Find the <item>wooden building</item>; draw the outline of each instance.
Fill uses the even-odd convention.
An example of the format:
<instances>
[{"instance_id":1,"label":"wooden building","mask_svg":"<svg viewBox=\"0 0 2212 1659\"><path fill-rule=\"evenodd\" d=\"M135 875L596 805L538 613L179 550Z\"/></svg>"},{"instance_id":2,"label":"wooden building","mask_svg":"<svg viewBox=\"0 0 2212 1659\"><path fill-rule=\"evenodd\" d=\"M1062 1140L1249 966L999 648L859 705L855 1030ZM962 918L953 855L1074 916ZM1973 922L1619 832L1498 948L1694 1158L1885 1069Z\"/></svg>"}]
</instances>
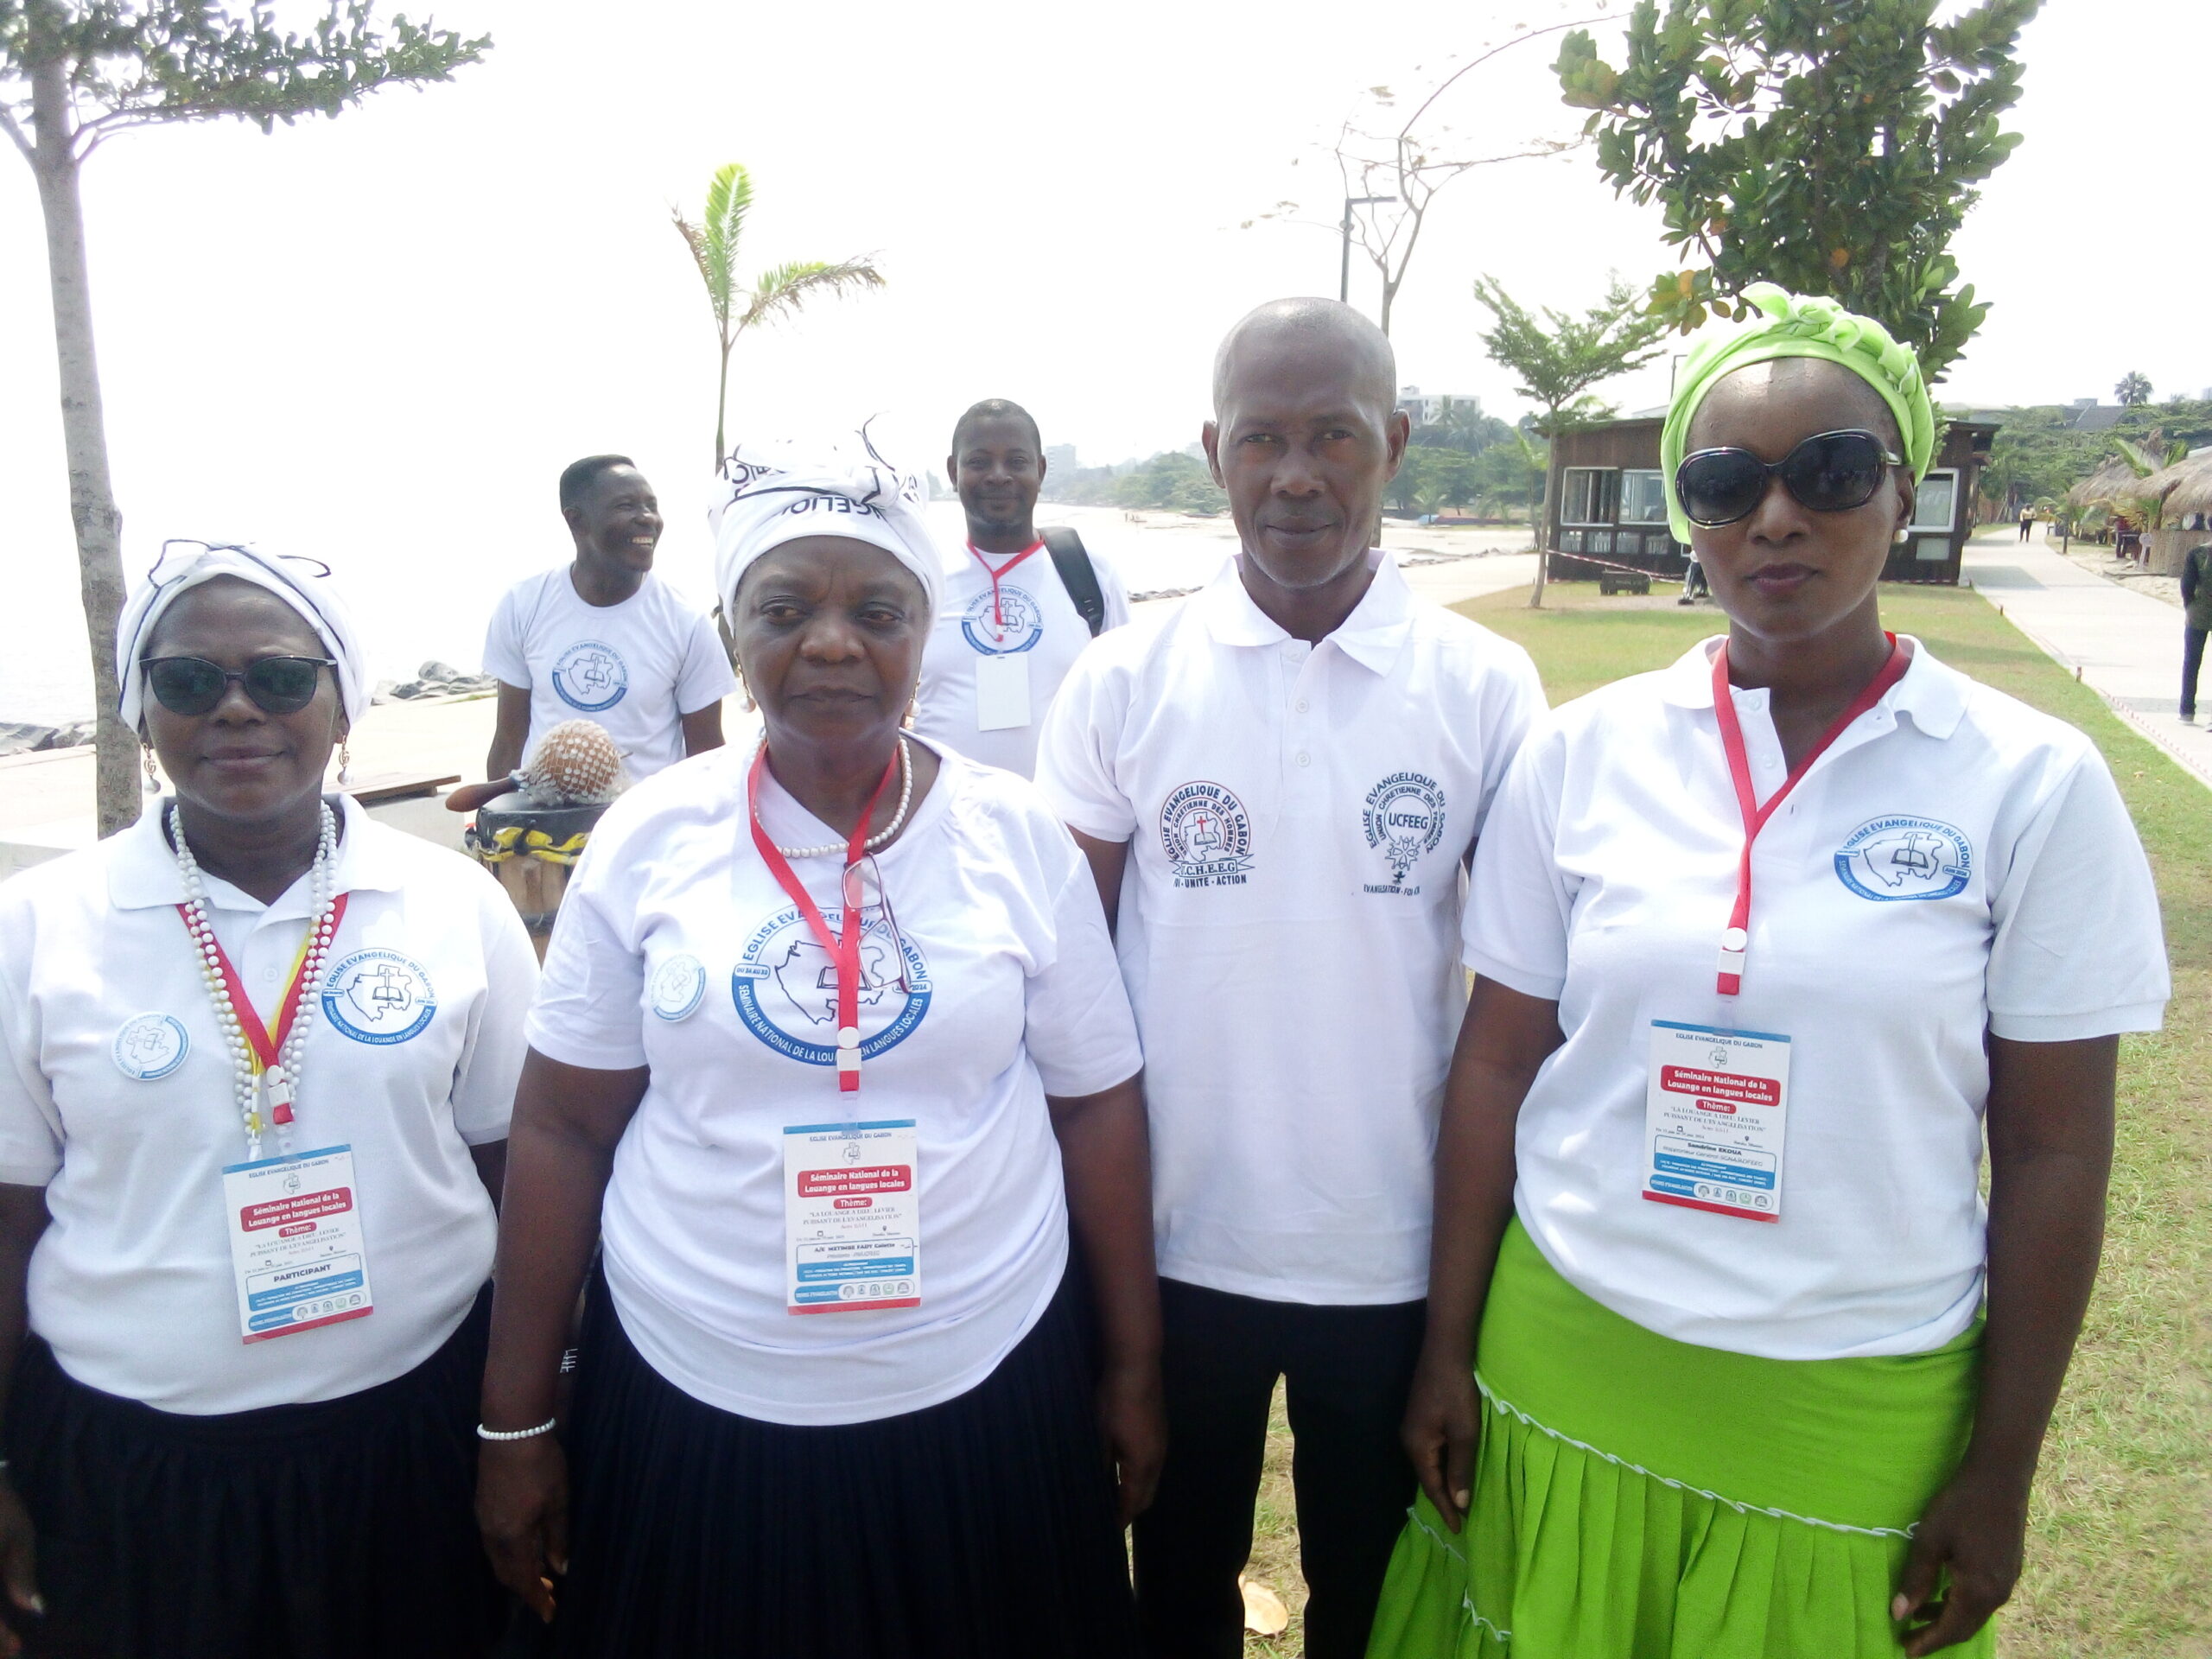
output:
<instances>
[{"instance_id":1,"label":"wooden building","mask_svg":"<svg viewBox=\"0 0 2212 1659\"><path fill-rule=\"evenodd\" d=\"M1595 580L1605 568L1598 559L1662 578L1680 578L1687 566L1688 549L1674 539L1668 524L1660 461L1661 417L1649 416L1609 422L1564 434L1556 442L1558 490L1547 508L1550 581ZM1956 585L1980 474L1998 428L1993 424L1954 421L1945 427L1936 460L1919 488L1910 536L1895 549L1883 573L1886 581Z\"/></svg>"}]
</instances>

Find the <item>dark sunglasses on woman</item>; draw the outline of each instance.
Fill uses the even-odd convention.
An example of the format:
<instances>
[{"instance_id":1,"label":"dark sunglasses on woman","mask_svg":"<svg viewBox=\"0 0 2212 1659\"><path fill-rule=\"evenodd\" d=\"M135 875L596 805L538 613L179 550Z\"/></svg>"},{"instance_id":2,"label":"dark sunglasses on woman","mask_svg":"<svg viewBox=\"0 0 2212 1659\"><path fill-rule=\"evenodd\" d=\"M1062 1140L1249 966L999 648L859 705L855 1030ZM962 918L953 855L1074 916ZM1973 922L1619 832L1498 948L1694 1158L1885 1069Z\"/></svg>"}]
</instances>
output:
<instances>
[{"instance_id":1,"label":"dark sunglasses on woman","mask_svg":"<svg viewBox=\"0 0 2212 1659\"><path fill-rule=\"evenodd\" d=\"M315 699L320 671L338 666L332 659L293 656L272 656L257 659L243 671L232 671L212 661L190 656L144 660L148 687L162 707L181 716L195 717L208 715L221 702L232 682L241 683L249 699L264 712L278 715L297 713Z\"/></svg>"},{"instance_id":2,"label":"dark sunglasses on woman","mask_svg":"<svg viewBox=\"0 0 2212 1659\"><path fill-rule=\"evenodd\" d=\"M1675 472L1675 493L1686 517L1699 527L1715 528L1748 518L1764 497L1770 477L1778 476L1792 497L1809 511L1845 512L1865 505L1877 491L1887 467L1902 464L1902 457L1890 452L1878 435L1870 431L1848 429L1821 433L1806 438L1779 461L1768 463L1749 449L1732 447L1702 450L1686 456Z\"/></svg>"}]
</instances>

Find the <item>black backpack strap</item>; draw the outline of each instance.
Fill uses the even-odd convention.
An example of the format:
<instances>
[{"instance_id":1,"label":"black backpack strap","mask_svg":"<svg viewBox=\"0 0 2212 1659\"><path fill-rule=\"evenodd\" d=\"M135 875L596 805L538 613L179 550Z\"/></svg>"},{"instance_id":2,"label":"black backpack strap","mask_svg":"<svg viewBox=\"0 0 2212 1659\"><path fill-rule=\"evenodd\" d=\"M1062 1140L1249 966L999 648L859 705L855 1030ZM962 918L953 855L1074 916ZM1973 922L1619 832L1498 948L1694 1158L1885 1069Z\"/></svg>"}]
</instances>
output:
<instances>
[{"instance_id":1,"label":"black backpack strap","mask_svg":"<svg viewBox=\"0 0 2212 1659\"><path fill-rule=\"evenodd\" d=\"M1078 533L1071 527L1046 527L1039 531L1064 587L1078 613L1084 619L1091 636L1096 638L1104 630L1105 603L1096 571Z\"/></svg>"}]
</instances>

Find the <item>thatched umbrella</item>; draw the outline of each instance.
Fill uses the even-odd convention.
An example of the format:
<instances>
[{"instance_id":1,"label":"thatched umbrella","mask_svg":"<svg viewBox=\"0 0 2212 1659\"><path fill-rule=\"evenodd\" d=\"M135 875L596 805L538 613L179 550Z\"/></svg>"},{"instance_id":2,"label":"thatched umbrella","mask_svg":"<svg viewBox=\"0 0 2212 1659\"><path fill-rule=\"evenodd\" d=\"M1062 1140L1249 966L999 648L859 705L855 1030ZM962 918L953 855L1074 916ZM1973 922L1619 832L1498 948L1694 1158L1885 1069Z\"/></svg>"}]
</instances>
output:
<instances>
[{"instance_id":1,"label":"thatched umbrella","mask_svg":"<svg viewBox=\"0 0 2212 1659\"><path fill-rule=\"evenodd\" d=\"M2111 506L2133 503L2142 480L2127 461L2114 455L2105 461L2088 478L2077 484L2067 495L2066 500L2075 507Z\"/></svg>"},{"instance_id":2,"label":"thatched umbrella","mask_svg":"<svg viewBox=\"0 0 2212 1659\"><path fill-rule=\"evenodd\" d=\"M2136 480L2135 498L2147 504L2159 503L2162 518L2170 524L2199 512L2212 512L2212 449L2207 449Z\"/></svg>"}]
</instances>

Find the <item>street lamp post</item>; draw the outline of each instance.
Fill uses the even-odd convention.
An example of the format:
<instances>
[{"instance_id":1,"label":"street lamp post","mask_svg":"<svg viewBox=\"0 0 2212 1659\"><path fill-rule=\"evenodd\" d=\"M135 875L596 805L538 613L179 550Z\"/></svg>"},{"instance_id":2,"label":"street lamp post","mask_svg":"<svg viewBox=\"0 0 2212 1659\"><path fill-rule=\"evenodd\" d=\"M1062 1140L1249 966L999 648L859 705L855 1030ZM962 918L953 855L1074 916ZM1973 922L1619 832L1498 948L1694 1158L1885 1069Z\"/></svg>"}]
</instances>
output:
<instances>
[{"instance_id":1,"label":"street lamp post","mask_svg":"<svg viewBox=\"0 0 2212 1659\"><path fill-rule=\"evenodd\" d=\"M1348 302L1350 243L1353 210L1357 206L1395 203L1400 200L1394 195L1370 195L1344 199L1341 230L1341 247L1339 301Z\"/></svg>"}]
</instances>

